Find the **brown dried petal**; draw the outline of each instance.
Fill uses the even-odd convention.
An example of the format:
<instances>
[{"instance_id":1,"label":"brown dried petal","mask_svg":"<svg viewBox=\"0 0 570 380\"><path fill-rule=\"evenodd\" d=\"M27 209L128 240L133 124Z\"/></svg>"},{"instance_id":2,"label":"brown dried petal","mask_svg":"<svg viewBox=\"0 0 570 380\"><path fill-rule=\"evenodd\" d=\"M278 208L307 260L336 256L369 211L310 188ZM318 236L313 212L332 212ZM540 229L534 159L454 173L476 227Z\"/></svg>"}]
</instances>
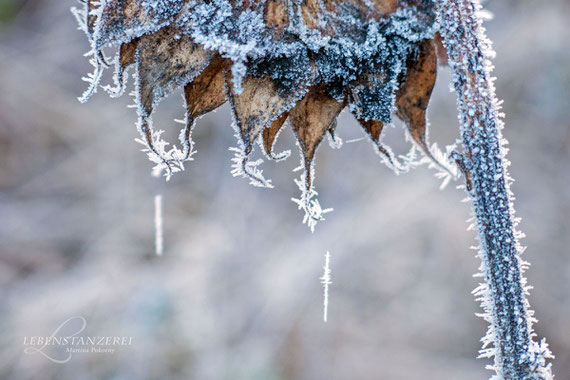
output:
<instances>
[{"instance_id":1,"label":"brown dried petal","mask_svg":"<svg viewBox=\"0 0 570 380\"><path fill-rule=\"evenodd\" d=\"M436 33L434 40L437 56L437 61L439 65L448 65L448 58L447 51L444 45L443 46L443 41L441 36L440 33Z\"/></svg>"},{"instance_id":2,"label":"brown dried petal","mask_svg":"<svg viewBox=\"0 0 570 380\"><path fill-rule=\"evenodd\" d=\"M293 127L303 153L305 168L307 171L307 188L311 188L311 183L310 168L317 148L329 128L335 119L345 106L345 103L340 103L329 95L324 84L320 83L312 88L296 105L290 112L290 116Z\"/></svg>"},{"instance_id":3,"label":"brown dried petal","mask_svg":"<svg viewBox=\"0 0 570 380\"><path fill-rule=\"evenodd\" d=\"M433 40L421 42L419 48L419 53L417 59L413 61L409 67L406 79L397 92L396 103L397 108L396 113L399 118L405 122L415 142L421 146L424 151L429 152L425 138L426 134L426 111L435 82L437 73L437 60Z\"/></svg>"},{"instance_id":4,"label":"brown dried petal","mask_svg":"<svg viewBox=\"0 0 570 380\"><path fill-rule=\"evenodd\" d=\"M275 143L276 139L280 132L287 118L289 113L285 112L279 117L271 123L269 127L264 129L262 135L264 148L266 155L276 160L281 160L285 158L289 154L283 154L275 155L273 151L273 147Z\"/></svg>"},{"instance_id":5,"label":"brown dried petal","mask_svg":"<svg viewBox=\"0 0 570 380\"><path fill-rule=\"evenodd\" d=\"M229 63L217 54L211 61L207 68L202 71L194 80L186 85L184 90L187 109L189 118L193 120L200 116L212 111L224 104L227 99L225 87L225 81L224 77L223 66Z\"/></svg>"},{"instance_id":6,"label":"brown dried petal","mask_svg":"<svg viewBox=\"0 0 570 380\"><path fill-rule=\"evenodd\" d=\"M139 40L140 39L136 38L128 43L125 43L121 45L119 53L119 60L121 67L123 70L127 67L135 62L136 56L136 52Z\"/></svg>"},{"instance_id":7,"label":"brown dried petal","mask_svg":"<svg viewBox=\"0 0 570 380\"><path fill-rule=\"evenodd\" d=\"M158 101L178 87L184 85L193 79L206 68L215 53L207 50L186 38L180 38L175 27L167 27L154 34L141 37L138 46L138 68L140 100L144 111L149 116Z\"/></svg>"},{"instance_id":8,"label":"brown dried petal","mask_svg":"<svg viewBox=\"0 0 570 380\"><path fill-rule=\"evenodd\" d=\"M186 116L186 125L184 130L180 137L181 142L184 148L184 157L185 159L190 155L192 147L190 137L194 122L197 118L216 109L225 103L227 99L223 67L229 63L217 54L211 61L207 68L191 82L186 85L184 89L184 93L187 111Z\"/></svg>"},{"instance_id":9,"label":"brown dried petal","mask_svg":"<svg viewBox=\"0 0 570 380\"><path fill-rule=\"evenodd\" d=\"M360 124L373 141L377 148L380 153L385 156L391 166L392 166L396 169L401 169L393 154L390 149L383 145L380 141L381 134L384 127L384 123L380 121L374 120L370 120L358 119Z\"/></svg>"},{"instance_id":10,"label":"brown dried petal","mask_svg":"<svg viewBox=\"0 0 570 380\"><path fill-rule=\"evenodd\" d=\"M311 29L315 29L318 27L319 15L322 12L320 8L320 2L317 0L304 0L301 4L301 11L303 19L305 25Z\"/></svg>"},{"instance_id":11,"label":"brown dried petal","mask_svg":"<svg viewBox=\"0 0 570 380\"><path fill-rule=\"evenodd\" d=\"M383 122L374 120L369 120L359 119L358 121L365 130L370 137L375 141L379 141L384 125Z\"/></svg>"},{"instance_id":12,"label":"brown dried petal","mask_svg":"<svg viewBox=\"0 0 570 380\"><path fill-rule=\"evenodd\" d=\"M229 74L226 79L230 95L230 99L238 127L240 131L246 154L251 152L253 142L257 139L259 133L284 112L288 111L294 101L308 90L304 87L285 95L279 92L274 82L270 77L256 78L252 76L246 76L242 81L242 91L239 95L234 91Z\"/></svg>"}]
</instances>

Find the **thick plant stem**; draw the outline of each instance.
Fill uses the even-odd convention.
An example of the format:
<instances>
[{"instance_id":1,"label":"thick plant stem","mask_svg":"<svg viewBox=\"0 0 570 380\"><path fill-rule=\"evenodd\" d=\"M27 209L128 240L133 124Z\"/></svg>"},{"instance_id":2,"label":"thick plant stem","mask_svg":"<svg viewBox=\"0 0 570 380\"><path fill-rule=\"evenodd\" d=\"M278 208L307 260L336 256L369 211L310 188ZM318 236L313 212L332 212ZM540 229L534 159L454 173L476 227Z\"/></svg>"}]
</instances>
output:
<instances>
[{"instance_id":1,"label":"thick plant stem","mask_svg":"<svg viewBox=\"0 0 570 380\"><path fill-rule=\"evenodd\" d=\"M534 319L527 300L528 289L523 274L526 264L520 257L522 250L518 242L519 234L516 230L512 194L509 189L510 181L506 169L508 162L505 158L505 140L501 137L502 122L490 72L493 52L487 39L479 15L480 5L477 0L437 0L439 26L453 75L453 83L457 96L464 154L457 154L456 159L466 175L467 188L473 202L473 208L477 221L480 243L479 254L482 261L481 276L486 280L475 291L485 311L484 317L490 324L488 334L483 340L482 357L494 357L494 365L490 368L496 371L496 379L551 379L552 375L547 359L552 357L544 340L540 343L535 341L532 326Z\"/></svg>"}]
</instances>

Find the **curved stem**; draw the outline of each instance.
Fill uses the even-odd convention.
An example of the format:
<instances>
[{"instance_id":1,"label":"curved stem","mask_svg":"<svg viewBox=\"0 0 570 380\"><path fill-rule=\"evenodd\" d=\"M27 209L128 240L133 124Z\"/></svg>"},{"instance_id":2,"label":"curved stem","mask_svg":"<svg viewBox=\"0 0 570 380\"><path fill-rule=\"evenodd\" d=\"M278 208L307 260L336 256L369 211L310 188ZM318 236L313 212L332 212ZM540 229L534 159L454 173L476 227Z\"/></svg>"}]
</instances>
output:
<instances>
[{"instance_id":1,"label":"curved stem","mask_svg":"<svg viewBox=\"0 0 570 380\"><path fill-rule=\"evenodd\" d=\"M545 362L551 355L545 342L535 342L532 327L533 318L526 297L528 289L523 275L524 265L520 258L521 248L518 242L514 219L513 198L509 188L510 182L506 169L507 163L503 146L505 142L501 135L502 122L491 76L491 65L489 60L493 54L477 13L480 8L479 0L437 0L439 23L444 45L447 49L460 116L463 148L462 166L469 175L472 186L468 191L472 198L479 231L481 267L485 283L476 290L485 310L485 318L491 324L480 355L484 357L495 357L494 369L500 379L552 379L550 365ZM486 349L487 344L493 345Z\"/></svg>"}]
</instances>

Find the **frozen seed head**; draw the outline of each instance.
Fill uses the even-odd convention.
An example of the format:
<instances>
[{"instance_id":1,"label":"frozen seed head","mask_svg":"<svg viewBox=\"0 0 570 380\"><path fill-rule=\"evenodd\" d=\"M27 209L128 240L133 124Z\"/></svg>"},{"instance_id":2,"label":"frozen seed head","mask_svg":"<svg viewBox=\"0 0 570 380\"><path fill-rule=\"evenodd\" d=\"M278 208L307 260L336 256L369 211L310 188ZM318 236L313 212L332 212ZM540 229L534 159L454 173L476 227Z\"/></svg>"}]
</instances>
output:
<instances>
[{"instance_id":1,"label":"frozen seed head","mask_svg":"<svg viewBox=\"0 0 570 380\"><path fill-rule=\"evenodd\" d=\"M232 175L248 177L253 185L271 187L271 181L264 178L258 166L261 161L250 162L249 158L257 141L268 158L279 160L288 157L288 152L277 154L272 151L275 141L283 127L291 125L296 135L302 156L301 199L295 200L306 213L305 220L312 230L324 213L315 197L313 167L315 153L327 132L336 145L340 142L334 133L336 117L347 107L370 138L385 163L397 172L406 171L410 165L405 159L403 164L381 140L383 125L391 123L393 113L404 121L415 144L427 158L441 167L446 167L431 152L426 140L426 111L437 73L436 28L433 2L428 0L266 0L82 0L83 8L73 10L91 45L90 58L96 70L85 79L91 85L80 100L85 101L99 88L103 70L111 65L104 53L106 47L119 46L115 62L114 86L100 86L113 96L119 96L124 92L128 69L134 66L135 96L139 118L138 127L145 150L155 165L155 170L168 176L183 169L183 163L190 160L193 153L191 135L195 120L229 101L233 112L235 133L238 141L232 166ZM181 149L160 139L160 132L153 129L151 117L160 100L179 87L183 87L186 104L186 121L180 136Z\"/></svg>"}]
</instances>

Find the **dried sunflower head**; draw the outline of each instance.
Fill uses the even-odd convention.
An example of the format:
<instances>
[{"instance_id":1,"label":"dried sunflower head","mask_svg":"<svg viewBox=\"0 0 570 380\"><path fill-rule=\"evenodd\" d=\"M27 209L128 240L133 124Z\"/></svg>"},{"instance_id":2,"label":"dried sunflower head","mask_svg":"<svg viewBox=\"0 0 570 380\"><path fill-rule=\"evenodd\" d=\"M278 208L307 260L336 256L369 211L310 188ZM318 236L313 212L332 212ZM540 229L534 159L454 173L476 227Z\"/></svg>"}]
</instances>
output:
<instances>
[{"instance_id":1,"label":"dried sunflower head","mask_svg":"<svg viewBox=\"0 0 570 380\"><path fill-rule=\"evenodd\" d=\"M332 143L341 143L335 135L336 117L346 106L356 118L387 164L397 171L405 171L409 165L399 162L390 149L381 143L381 133L384 125L391 122L394 113L405 122L415 143L425 155L435 161L426 142L426 110L435 81L437 61L434 42L435 28L433 2L429 0L90 0L84 0L84 8L73 10L91 45L90 56L96 71L86 79L91 85L80 100L85 101L98 89L104 68L110 65L103 49L118 45L115 67L114 86L101 86L114 97L124 93L127 68L135 66L135 94L139 117L138 128L150 159L168 176L180 170L193 153L190 135L195 119L229 101L234 115L234 127L238 141L232 174L249 178L254 185L271 187L271 181L264 178L257 162L248 161L257 140L267 157L277 160L285 159L290 153L274 154L273 145L287 119L293 127L301 151L303 174L297 182L303 195L295 201L305 212L305 221L312 228L327 210L321 210L313 185L313 163L316 150L328 132ZM151 116L159 101L175 89L183 86L186 103L186 121L179 137L183 148L169 147L152 127Z\"/></svg>"}]
</instances>

